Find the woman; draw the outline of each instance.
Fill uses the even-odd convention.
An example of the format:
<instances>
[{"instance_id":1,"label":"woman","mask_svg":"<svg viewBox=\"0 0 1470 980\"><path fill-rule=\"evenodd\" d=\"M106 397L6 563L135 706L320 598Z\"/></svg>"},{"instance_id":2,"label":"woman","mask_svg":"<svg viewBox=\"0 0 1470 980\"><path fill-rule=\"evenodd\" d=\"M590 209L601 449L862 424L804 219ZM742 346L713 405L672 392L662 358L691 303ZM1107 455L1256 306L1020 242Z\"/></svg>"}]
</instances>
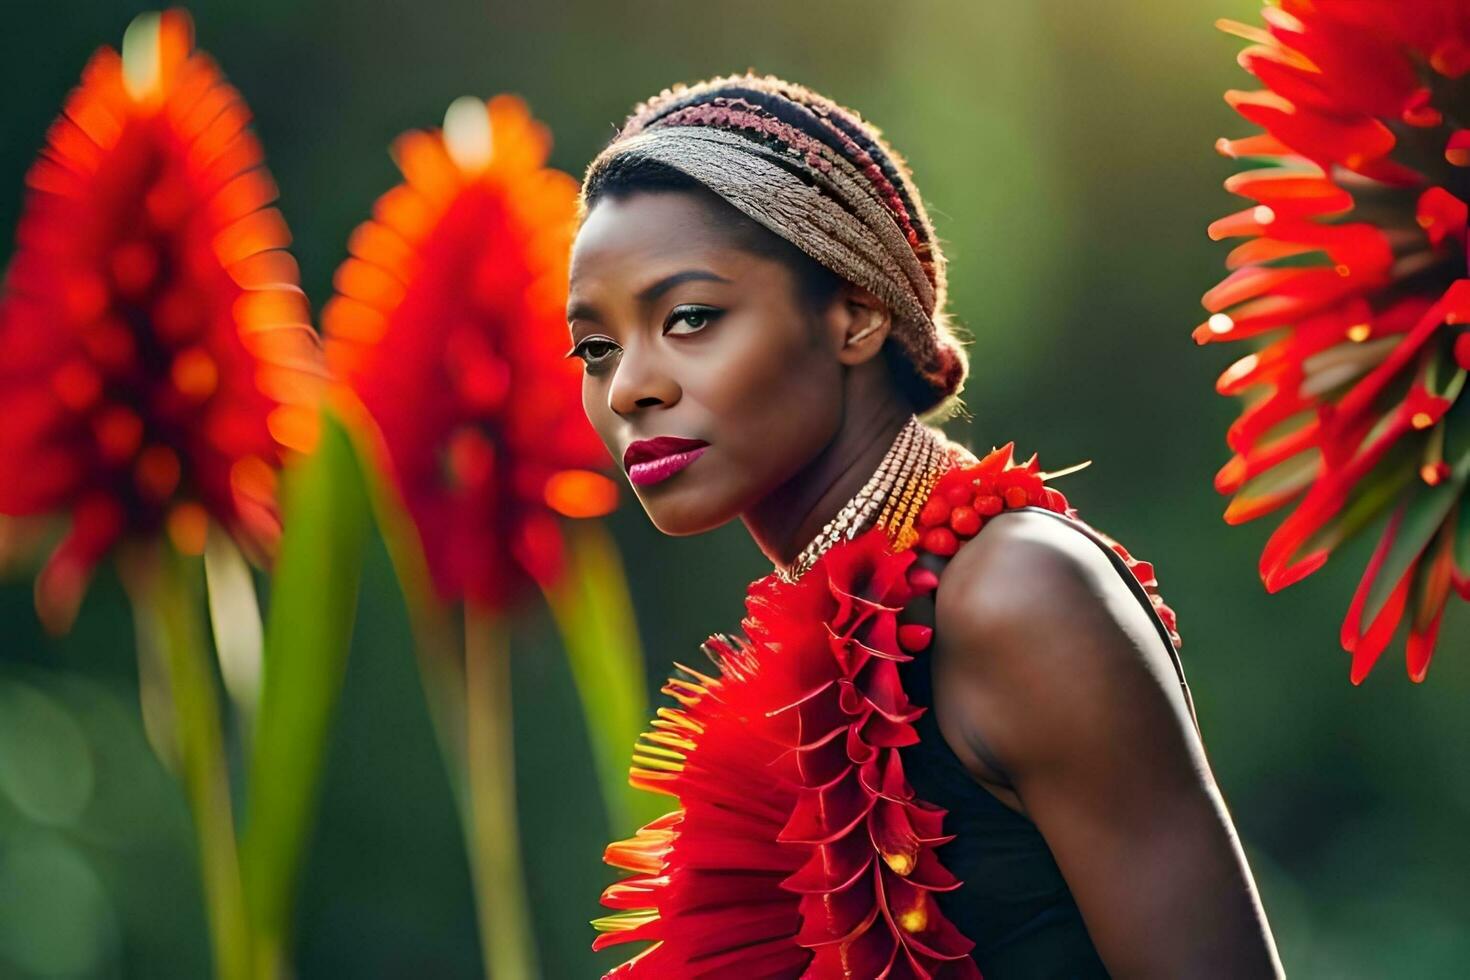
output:
<instances>
[{"instance_id":1,"label":"woman","mask_svg":"<svg viewBox=\"0 0 1470 980\"><path fill-rule=\"evenodd\" d=\"M608 849L607 861L635 873L606 890L597 948L634 939L653 943L609 976L1017 977L1261 977L1281 969L1247 864L1205 756L1176 654L1172 612L1155 593L1151 569L1081 521L1033 460L1018 463L1007 446L979 459L926 424L952 412L968 371L965 354L945 316L945 259L904 162L860 116L790 82L744 74L674 88L641 105L588 170L572 264L568 315L574 355L585 361L584 408L656 526L669 535L699 534L739 516L775 569L750 587L742 634L710 636L711 674L685 667L664 689L675 698L635 750L633 783L675 796L680 808Z\"/></svg>"}]
</instances>

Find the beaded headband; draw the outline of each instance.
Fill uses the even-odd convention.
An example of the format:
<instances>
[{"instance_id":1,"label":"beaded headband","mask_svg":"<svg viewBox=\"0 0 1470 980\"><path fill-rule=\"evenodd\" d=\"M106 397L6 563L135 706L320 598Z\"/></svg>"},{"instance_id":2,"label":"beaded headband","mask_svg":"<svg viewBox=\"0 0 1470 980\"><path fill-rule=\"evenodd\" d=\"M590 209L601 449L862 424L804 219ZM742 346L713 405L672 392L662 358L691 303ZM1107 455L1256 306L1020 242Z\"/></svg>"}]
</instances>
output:
<instances>
[{"instance_id":1,"label":"beaded headband","mask_svg":"<svg viewBox=\"0 0 1470 980\"><path fill-rule=\"evenodd\" d=\"M691 86L677 85L638 105L611 142L589 165L582 187L582 214L585 218L588 194L611 161L633 158L659 163L685 174L843 278L865 288L887 304L893 317L891 337L932 391L932 402L919 408L929 418L943 417L955 405L969 370L966 354L944 309L946 294L946 263L905 162L859 114L795 84L770 76L748 74L717 77Z\"/></svg>"}]
</instances>

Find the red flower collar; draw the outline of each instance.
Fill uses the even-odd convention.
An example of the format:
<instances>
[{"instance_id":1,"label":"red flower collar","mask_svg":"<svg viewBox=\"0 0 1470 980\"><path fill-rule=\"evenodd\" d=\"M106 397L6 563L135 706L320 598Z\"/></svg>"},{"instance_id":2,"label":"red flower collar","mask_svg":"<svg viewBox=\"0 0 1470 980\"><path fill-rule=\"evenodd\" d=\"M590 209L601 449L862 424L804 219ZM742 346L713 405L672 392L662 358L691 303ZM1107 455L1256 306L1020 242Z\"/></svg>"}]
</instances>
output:
<instances>
[{"instance_id":1,"label":"red flower collar","mask_svg":"<svg viewBox=\"0 0 1470 980\"><path fill-rule=\"evenodd\" d=\"M919 741L913 722L926 710L909 702L897 667L930 645L931 628L898 621L907 602L938 587L938 576L914 563L920 549L948 556L1001 510L1037 505L1075 518L1062 493L1044 485L1035 458L1017 465L1009 443L973 465L956 467L940 477L921 515L916 544L894 552L887 530L877 527L829 549L798 582L782 582L773 573L750 585L742 635L715 634L703 646L718 668L716 677L682 666L663 688L680 706L663 708L635 749L632 784L676 797L682 806L606 849L606 862L633 874L605 889L601 903L620 912L598 920L594 950L641 939L653 944L606 975L611 980L654 977L979 978L970 941L940 911L933 894L961 887L934 852L952 837L943 833L944 810L917 798L904 773L899 749ZM1152 569L1113 543L1173 632L1174 615L1156 594Z\"/></svg>"}]
</instances>

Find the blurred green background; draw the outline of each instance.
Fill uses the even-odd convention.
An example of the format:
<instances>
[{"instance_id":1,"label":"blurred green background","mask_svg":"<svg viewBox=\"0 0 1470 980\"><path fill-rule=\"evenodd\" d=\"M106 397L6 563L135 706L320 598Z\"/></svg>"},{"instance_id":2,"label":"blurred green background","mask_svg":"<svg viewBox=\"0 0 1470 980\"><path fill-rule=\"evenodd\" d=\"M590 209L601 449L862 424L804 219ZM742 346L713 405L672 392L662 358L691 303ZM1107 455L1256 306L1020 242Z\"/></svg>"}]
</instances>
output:
<instances>
[{"instance_id":1,"label":"blurred green background","mask_svg":"<svg viewBox=\"0 0 1470 980\"><path fill-rule=\"evenodd\" d=\"M691 4L544 0L540 3L212 1L192 5L198 38L252 105L314 308L324 303L348 233L397 177L385 147L402 129L436 125L456 95L519 92L556 133L553 163L577 175L635 102L674 82L752 67L802 81L873 119L911 163L951 258L952 308L976 336L966 418L948 429L980 450L1010 439L1054 469L1089 457L1095 464L1057 484L1090 521L1157 566L1165 597L1179 613L1184 657L1212 763L1250 857L1288 971L1295 977L1454 977L1470 962L1470 712L1470 611L1452 603L1427 684L1410 685L1395 647L1361 688L1352 688L1336 629L1369 548L1360 540L1317 575L1273 598L1262 591L1254 567L1268 524L1226 528L1210 477L1226 457L1222 435L1238 406L1213 393L1214 376L1245 349L1194 347L1188 332L1203 316L1197 297L1221 275L1225 245L1207 241L1206 223L1243 205L1219 187L1233 165L1212 151L1214 138L1248 132L1219 98L1227 87L1251 87L1215 17L1257 20L1258 4L1241 0L1078 3L1074 0ZM96 580L70 637L48 640L33 614L27 569L13 569L0 587L0 977L205 978L209 955L184 797L147 748L141 727L128 607L110 570ZM381 543L373 544L298 917L301 978L473 978L480 971L470 884L454 808L423 704L404 609ZM531 608L514 635L520 802L542 962L548 977L589 978L620 959L588 952L599 889L614 876L599 861L608 834L568 672L545 612ZM626 555L648 656L650 690L710 632L737 625L745 583L769 570L738 523L695 539L662 538L628 495L611 525ZM0 262L8 255L25 171L89 53L100 43L118 44L137 3L8 1L0 45Z\"/></svg>"}]
</instances>

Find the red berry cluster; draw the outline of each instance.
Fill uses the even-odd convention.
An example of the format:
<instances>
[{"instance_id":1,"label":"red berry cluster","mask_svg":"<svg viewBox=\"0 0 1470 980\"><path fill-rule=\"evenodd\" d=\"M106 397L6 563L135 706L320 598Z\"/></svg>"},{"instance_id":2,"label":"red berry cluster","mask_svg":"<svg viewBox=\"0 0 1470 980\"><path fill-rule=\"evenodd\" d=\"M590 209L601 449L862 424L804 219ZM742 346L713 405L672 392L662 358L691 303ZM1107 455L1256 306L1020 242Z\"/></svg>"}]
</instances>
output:
<instances>
[{"instance_id":1,"label":"red berry cluster","mask_svg":"<svg viewBox=\"0 0 1470 980\"><path fill-rule=\"evenodd\" d=\"M918 547L941 556L952 556L958 549L960 542L977 534L986 520L1007 509L1033 505L1064 513L1069 509L1062 493L1044 485L1033 459L1025 464L1013 464L1009 445L993 452L973 466L949 471L941 478L918 517L919 534Z\"/></svg>"},{"instance_id":2,"label":"red berry cluster","mask_svg":"<svg viewBox=\"0 0 1470 980\"><path fill-rule=\"evenodd\" d=\"M1011 454L1012 444L1006 444L972 466L956 468L944 474L936 484L917 518L919 536L914 547L947 557L956 553L961 542L976 535L987 520L1006 509L1033 505L1045 507L1065 514L1071 511L1062 493L1044 485L1034 456L1024 464L1014 464ZM927 648L932 640L933 628L920 624L905 624L898 628L898 643L905 651L916 653ZM934 571L912 562L907 569L907 581L916 594L928 594L937 589L940 580Z\"/></svg>"},{"instance_id":3,"label":"red berry cluster","mask_svg":"<svg viewBox=\"0 0 1470 980\"><path fill-rule=\"evenodd\" d=\"M1012 460L1012 443L993 451L972 466L952 469L940 478L918 515L916 549L947 557L956 553L962 541L974 537L989 519L1005 510L1034 505L1080 521L1079 515L1060 491L1045 485L1035 455L1022 464ZM1093 527L1093 533L1122 558L1130 572L1144 588L1177 648L1180 644L1175 614L1158 593L1158 585L1151 563L1137 559L1112 538ZM938 589L938 574L913 562L907 570L907 581L917 594L926 594ZM933 631L921 626L904 626L899 628L899 643L906 651L917 652L929 646Z\"/></svg>"}]
</instances>

